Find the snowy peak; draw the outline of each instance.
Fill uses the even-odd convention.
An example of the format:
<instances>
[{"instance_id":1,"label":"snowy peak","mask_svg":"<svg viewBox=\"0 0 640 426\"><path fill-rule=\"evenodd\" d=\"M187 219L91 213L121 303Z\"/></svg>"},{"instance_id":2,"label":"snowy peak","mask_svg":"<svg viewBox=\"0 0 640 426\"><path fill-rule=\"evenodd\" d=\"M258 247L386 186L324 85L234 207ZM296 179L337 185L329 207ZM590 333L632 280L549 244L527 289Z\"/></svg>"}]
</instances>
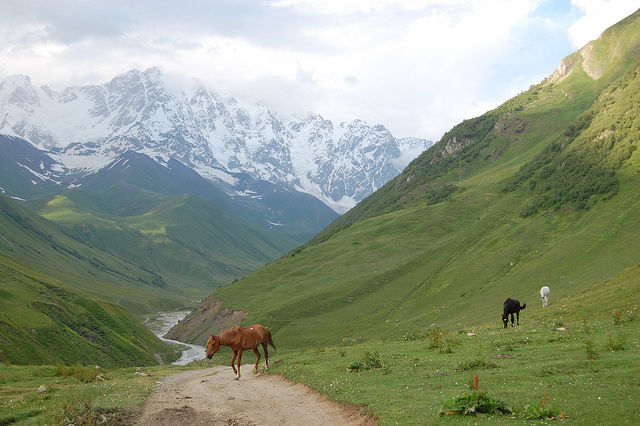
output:
<instances>
[{"instance_id":1,"label":"snowy peak","mask_svg":"<svg viewBox=\"0 0 640 426\"><path fill-rule=\"evenodd\" d=\"M27 76L7 77L0 85L0 133L25 139L41 149L50 151L53 158L77 175L95 172L129 150L155 157L176 159L212 181L220 180L221 174L247 173L252 178L294 188L314 196L341 214L398 174L410 161L433 143L417 138L395 139L383 125L371 126L361 120L336 125L318 115L310 114L303 119L282 117L262 104L244 105L232 97L219 95L195 81L169 79L156 67L143 72L135 70L122 74L102 85L70 87L58 93L46 87L34 88Z\"/></svg>"}]
</instances>

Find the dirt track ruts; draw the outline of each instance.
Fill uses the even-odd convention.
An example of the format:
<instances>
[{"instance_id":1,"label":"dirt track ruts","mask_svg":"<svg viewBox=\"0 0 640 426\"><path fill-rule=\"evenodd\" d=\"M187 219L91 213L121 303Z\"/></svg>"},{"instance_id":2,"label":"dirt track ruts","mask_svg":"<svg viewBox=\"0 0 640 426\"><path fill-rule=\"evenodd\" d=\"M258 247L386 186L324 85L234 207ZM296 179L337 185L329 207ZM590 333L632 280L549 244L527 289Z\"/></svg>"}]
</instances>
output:
<instances>
[{"instance_id":1,"label":"dirt track ruts","mask_svg":"<svg viewBox=\"0 0 640 426\"><path fill-rule=\"evenodd\" d=\"M277 376L251 373L253 365L242 365L243 375L240 380L234 380L235 376L229 366L220 366L212 368L181 373L166 378L148 399L141 417L136 424L141 426L196 425L302 425L306 426L347 425L377 425L376 420L364 415L354 408L349 408L330 401L303 385L293 383Z\"/></svg>"}]
</instances>

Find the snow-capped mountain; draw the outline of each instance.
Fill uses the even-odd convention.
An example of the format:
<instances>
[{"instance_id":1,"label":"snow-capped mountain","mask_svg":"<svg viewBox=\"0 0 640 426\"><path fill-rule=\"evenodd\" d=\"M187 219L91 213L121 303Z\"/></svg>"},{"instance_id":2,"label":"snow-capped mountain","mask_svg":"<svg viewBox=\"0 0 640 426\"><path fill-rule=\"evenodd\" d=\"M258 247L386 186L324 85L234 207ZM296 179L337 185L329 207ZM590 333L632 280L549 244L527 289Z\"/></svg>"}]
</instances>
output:
<instances>
[{"instance_id":1,"label":"snow-capped mountain","mask_svg":"<svg viewBox=\"0 0 640 426\"><path fill-rule=\"evenodd\" d=\"M265 180L313 195L338 212L343 213L397 175L409 162L433 143L415 138L395 139L383 125L371 126L360 120L336 125L318 115L310 114L305 118L282 118L262 104L250 106L242 105L231 96L222 96L193 81L178 83L162 74L156 67L143 72L132 70L102 85L70 87L58 93L45 86L34 88L27 76L11 76L0 83L0 134L19 137L46 151L70 174L81 176L101 169L125 152L132 150L159 159L174 158L212 181L235 187L235 174L245 173L257 180Z\"/></svg>"}]
</instances>

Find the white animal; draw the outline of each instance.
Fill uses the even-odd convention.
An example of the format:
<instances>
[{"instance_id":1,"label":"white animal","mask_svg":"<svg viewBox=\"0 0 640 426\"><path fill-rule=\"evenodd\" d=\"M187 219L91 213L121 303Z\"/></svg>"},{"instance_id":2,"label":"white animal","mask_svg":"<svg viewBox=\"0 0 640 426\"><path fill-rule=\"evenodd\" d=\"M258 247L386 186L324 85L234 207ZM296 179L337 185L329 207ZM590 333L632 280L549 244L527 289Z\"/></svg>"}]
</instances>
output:
<instances>
[{"instance_id":1,"label":"white animal","mask_svg":"<svg viewBox=\"0 0 640 426\"><path fill-rule=\"evenodd\" d=\"M550 288L547 286L543 286L540 290L540 294L542 298L543 307L549 306L548 305L548 300L550 292Z\"/></svg>"}]
</instances>

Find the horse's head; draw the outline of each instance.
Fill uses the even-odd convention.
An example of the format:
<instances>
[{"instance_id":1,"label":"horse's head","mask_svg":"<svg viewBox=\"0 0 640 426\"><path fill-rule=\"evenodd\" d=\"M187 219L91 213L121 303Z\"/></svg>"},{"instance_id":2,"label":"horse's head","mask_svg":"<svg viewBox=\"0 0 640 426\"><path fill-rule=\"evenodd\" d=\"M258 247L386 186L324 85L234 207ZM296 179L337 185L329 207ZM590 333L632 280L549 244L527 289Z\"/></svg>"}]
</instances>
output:
<instances>
[{"instance_id":1,"label":"horse's head","mask_svg":"<svg viewBox=\"0 0 640 426\"><path fill-rule=\"evenodd\" d=\"M214 335L210 335L210 337L207 344L208 348L207 351L207 355L206 355L208 359L211 359L216 352L220 349L221 344L219 339Z\"/></svg>"},{"instance_id":2,"label":"horse's head","mask_svg":"<svg viewBox=\"0 0 640 426\"><path fill-rule=\"evenodd\" d=\"M508 313L506 316L503 312L502 316L502 320L504 325L504 328L507 328L508 324Z\"/></svg>"}]
</instances>

